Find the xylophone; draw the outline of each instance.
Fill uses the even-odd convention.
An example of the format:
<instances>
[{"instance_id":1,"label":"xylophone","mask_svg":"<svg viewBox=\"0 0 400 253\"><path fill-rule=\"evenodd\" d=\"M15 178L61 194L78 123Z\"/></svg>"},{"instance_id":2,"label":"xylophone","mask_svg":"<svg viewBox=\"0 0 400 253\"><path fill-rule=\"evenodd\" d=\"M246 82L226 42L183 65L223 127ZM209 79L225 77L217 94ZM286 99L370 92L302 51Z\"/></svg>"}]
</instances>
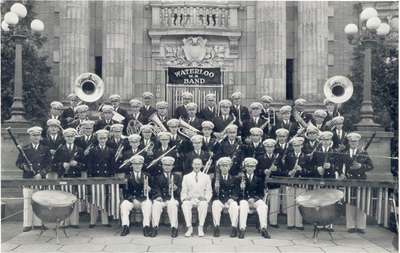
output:
<instances>
[{"instance_id":1,"label":"xylophone","mask_svg":"<svg viewBox=\"0 0 400 253\"><path fill-rule=\"evenodd\" d=\"M79 200L87 201L91 204L95 205L100 209L106 209L110 215L114 217L114 219L119 219L120 191L120 184L126 184L126 179L122 178L112 177L102 178L104 177L92 177L90 178L72 178L50 179L2 179L1 181L2 187L13 187L17 186L22 187L30 187L39 190L59 190L75 194Z\"/></svg>"},{"instance_id":2,"label":"xylophone","mask_svg":"<svg viewBox=\"0 0 400 253\"><path fill-rule=\"evenodd\" d=\"M384 227L388 227L390 210L391 205L389 203L392 196L388 193L397 188L397 183L394 181L381 181L365 179L367 180L357 180L353 179L349 180L341 180L326 178L299 178L277 177L273 177L266 180L267 183L277 183L310 190L324 188L337 189L343 191L344 195L344 201L359 208L369 216L373 216L379 225L383 225Z\"/></svg>"}]
</instances>

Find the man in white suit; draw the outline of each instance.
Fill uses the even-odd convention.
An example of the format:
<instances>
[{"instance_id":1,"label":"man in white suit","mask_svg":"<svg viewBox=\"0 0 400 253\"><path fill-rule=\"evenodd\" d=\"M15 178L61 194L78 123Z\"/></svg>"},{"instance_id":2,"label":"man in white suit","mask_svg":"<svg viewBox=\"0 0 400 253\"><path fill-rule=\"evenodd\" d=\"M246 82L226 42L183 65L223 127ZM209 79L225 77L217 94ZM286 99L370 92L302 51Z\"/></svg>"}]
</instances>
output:
<instances>
[{"instance_id":1,"label":"man in white suit","mask_svg":"<svg viewBox=\"0 0 400 253\"><path fill-rule=\"evenodd\" d=\"M208 205L212 197L212 192L211 181L210 176L200 171L203 166L202 160L199 158L195 158L192 162L193 171L183 177L181 194L182 208L187 228L187 232L185 234L186 237L190 237L193 233L192 220L192 208L197 206L199 222L198 233L200 237L204 236L203 226L206 218L207 213Z\"/></svg>"}]
</instances>

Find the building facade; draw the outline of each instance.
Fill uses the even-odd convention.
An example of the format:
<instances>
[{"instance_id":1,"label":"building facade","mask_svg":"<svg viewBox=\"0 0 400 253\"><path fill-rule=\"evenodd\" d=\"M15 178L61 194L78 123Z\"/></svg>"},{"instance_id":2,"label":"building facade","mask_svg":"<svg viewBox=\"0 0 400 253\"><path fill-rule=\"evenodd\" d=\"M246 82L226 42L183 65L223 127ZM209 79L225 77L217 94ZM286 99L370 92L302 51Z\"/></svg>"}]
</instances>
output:
<instances>
[{"instance_id":1,"label":"building facade","mask_svg":"<svg viewBox=\"0 0 400 253\"><path fill-rule=\"evenodd\" d=\"M49 55L49 63L52 67L56 88L49 92L51 97L62 100L73 91L75 79L83 72L93 72L101 76L105 84L105 98L114 93L120 94L124 102L140 96L145 91L153 92L156 100L180 101L180 95L183 90L194 90L196 102L202 103L202 99L207 92L215 92L219 97L229 97L234 91L241 91L245 105L265 94L272 96L278 105L300 97L306 98L312 105L320 106L324 98L323 87L326 80L333 75L349 75L352 59L352 47L348 44L343 30L346 24L357 22L360 9L369 5L376 7L381 15L387 16L397 12L398 2L336 2L306 1L302 2L266 1L220 1L208 2L200 1L36 1L35 11L46 26L45 33L49 40L41 53ZM168 70L172 68L189 71L187 83L171 84ZM207 78L203 78L195 72L206 68L217 70L221 75L219 84L209 84Z\"/></svg>"}]
</instances>

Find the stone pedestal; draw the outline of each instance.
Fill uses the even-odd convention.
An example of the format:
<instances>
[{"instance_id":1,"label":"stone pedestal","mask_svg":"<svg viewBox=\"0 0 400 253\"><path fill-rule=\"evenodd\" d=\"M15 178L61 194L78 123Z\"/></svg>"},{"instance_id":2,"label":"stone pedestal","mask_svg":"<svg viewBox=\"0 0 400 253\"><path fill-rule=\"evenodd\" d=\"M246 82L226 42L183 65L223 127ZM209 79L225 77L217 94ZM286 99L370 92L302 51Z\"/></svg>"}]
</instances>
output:
<instances>
[{"instance_id":1,"label":"stone pedestal","mask_svg":"<svg viewBox=\"0 0 400 253\"><path fill-rule=\"evenodd\" d=\"M276 100L282 101L286 99L286 3L283 1L258 1L256 5L256 88L258 96L259 97L266 94L270 95Z\"/></svg>"},{"instance_id":2,"label":"stone pedestal","mask_svg":"<svg viewBox=\"0 0 400 253\"><path fill-rule=\"evenodd\" d=\"M65 1L59 3L60 15L60 93L64 96L66 96L73 91L73 84L76 78L81 74L89 71L89 1Z\"/></svg>"},{"instance_id":3,"label":"stone pedestal","mask_svg":"<svg viewBox=\"0 0 400 253\"><path fill-rule=\"evenodd\" d=\"M133 18L132 3L131 1L104 1L103 6L103 73L103 80L106 86L105 93L105 97L108 97L108 95L116 93L121 95L122 99L128 99L132 97L134 91L134 87L132 77L132 58L133 36L133 26L132 22Z\"/></svg>"},{"instance_id":4,"label":"stone pedestal","mask_svg":"<svg viewBox=\"0 0 400 253\"><path fill-rule=\"evenodd\" d=\"M1 178L22 178L22 171L18 168L17 168L15 164L19 153L10 136L6 130L6 128L1 128L1 141L2 145L1 152ZM12 132L20 145L23 146L29 143L29 137L26 132L27 128L12 128Z\"/></svg>"},{"instance_id":5,"label":"stone pedestal","mask_svg":"<svg viewBox=\"0 0 400 253\"><path fill-rule=\"evenodd\" d=\"M319 102L324 99L323 91L323 87L328 75L328 67L327 63L328 55L328 2L322 1L317 2L301 1L298 4L298 60L296 64L298 67L298 74L300 97L304 98L311 102Z\"/></svg>"}]
</instances>

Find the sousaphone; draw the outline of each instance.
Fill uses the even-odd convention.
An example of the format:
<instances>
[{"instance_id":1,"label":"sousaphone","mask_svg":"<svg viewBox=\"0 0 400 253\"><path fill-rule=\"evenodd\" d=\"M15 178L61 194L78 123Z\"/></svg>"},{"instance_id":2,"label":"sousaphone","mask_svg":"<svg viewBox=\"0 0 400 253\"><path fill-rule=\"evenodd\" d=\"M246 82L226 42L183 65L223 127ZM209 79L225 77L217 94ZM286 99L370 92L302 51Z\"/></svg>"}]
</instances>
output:
<instances>
[{"instance_id":1,"label":"sousaphone","mask_svg":"<svg viewBox=\"0 0 400 253\"><path fill-rule=\"evenodd\" d=\"M326 98L336 104L341 104L349 100L351 97L353 93L353 85L351 81L347 77L338 75L332 77L327 80L324 86L324 93Z\"/></svg>"},{"instance_id":2,"label":"sousaphone","mask_svg":"<svg viewBox=\"0 0 400 253\"><path fill-rule=\"evenodd\" d=\"M77 77L74 83L74 89L75 93L79 98L81 100L88 103L92 103L97 101L98 100L103 96L104 92L104 82L97 74L87 72L82 74Z\"/></svg>"}]
</instances>

